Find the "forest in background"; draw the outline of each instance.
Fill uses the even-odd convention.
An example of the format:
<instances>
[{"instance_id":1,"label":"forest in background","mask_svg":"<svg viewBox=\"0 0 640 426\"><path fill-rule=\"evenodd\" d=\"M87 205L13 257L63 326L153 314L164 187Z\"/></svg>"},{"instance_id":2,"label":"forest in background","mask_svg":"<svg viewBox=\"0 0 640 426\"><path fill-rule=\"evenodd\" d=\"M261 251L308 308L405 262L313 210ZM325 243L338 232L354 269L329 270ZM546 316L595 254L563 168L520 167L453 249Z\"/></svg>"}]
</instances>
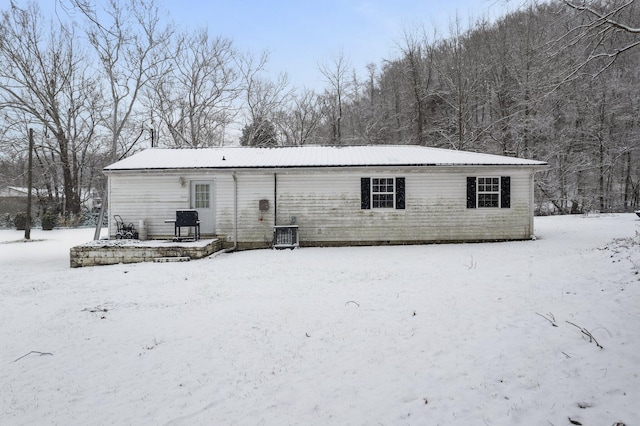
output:
<instances>
[{"instance_id":1,"label":"forest in background","mask_svg":"<svg viewBox=\"0 0 640 426\"><path fill-rule=\"evenodd\" d=\"M357 75L343 51L317 64L325 85L322 89L294 88L284 73L274 78L265 73L269 53L255 55L238 52L231 39L212 34L207 28L182 30L163 19L161 4L152 0L105 1L97 4L86 0L57 0L66 18L42 16L37 4L15 1L0 15L0 187L27 187L29 128L33 129L33 183L42 213L54 212L71 224L84 214L84 200L104 189L102 167L150 146L168 147L334 145L411 144L514 156L549 162L549 170L536 175L537 214L632 211L640 206L639 77L640 10L634 0L533 2L492 22L482 19L467 25L453 17L447 35L432 34L426 27L407 29L398 44L397 57L368 65L366 75Z\"/></svg>"}]
</instances>

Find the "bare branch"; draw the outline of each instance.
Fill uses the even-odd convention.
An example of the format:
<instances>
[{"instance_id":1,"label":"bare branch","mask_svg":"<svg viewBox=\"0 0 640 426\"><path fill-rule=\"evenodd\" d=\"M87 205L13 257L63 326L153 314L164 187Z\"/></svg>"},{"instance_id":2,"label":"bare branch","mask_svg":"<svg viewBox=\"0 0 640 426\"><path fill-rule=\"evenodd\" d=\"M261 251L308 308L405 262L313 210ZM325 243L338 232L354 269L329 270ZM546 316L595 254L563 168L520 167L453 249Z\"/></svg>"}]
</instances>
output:
<instances>
[{"instance_id":1,"label":"bare branch","mask_svg":"<svg viewBox=\"0 0 640 426\"><path fill-rule=\"evenodd\" d=\"M546 320L550 322L553 327L558 327L556 323L555 317L550 313L546 315L543 315L537 312L535 313L540 316Z\"/></svg>"},{"instance_id":2,"label":"bare branch","mask_svg":"<svg viewBox=\"0 0 640 426\"><path fill-rule=\"evenodd\" d=\"M53 353L47 352L33 351L31 351L26 354L14 360L13 362L16 362L32 354L38 354L41 356L48 355L53 356Z\"/></svg>"},{"instance_id":3,"label":"bare branch","mask_svg":"<svg viewBox=\"0 0 640 426\"><path fill-rule=\"evenodd\" d=\"M603 349L603 346L599 344L599 343L592 334L592 333L588 331L588 330L582 327L581 327L574 323L569 321L565 321L569 324L572 325L580 330L582 334L583 334L589 338L589 342L591 342L595 343L598 348Z\"/></svg>"},{"instance_id":4,"label":"bare branch","mask_svg":"<svg viewBox=\"0 0 640 426\"><path fill-rule=\"evenodd\" d=\"M627 1L611 11L607 13L597 11L593 8L588 6L583 0L581 3L575 3L570 0L561 0L568 6L576 10L586 12L595 18L595 20L592 25L596 25L599 26L603 24L607 24L611 26L633 34L640 34L640 28L631 27L612 18L614 16L618 14L618 13L634 3L634 0L627 0Z\"/></svg>"}]
</instances>

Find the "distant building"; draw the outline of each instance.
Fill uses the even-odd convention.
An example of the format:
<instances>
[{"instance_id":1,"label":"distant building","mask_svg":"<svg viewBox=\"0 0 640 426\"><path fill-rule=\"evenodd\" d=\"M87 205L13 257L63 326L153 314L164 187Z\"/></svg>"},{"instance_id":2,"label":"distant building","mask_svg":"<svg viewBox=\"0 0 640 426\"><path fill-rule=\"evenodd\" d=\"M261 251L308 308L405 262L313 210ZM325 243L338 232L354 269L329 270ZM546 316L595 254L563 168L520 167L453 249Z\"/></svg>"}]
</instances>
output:
<instances>
[{"instance_id":1,"label":"distant building","mask_svg":"<svg viewBox=\"0 0 640 426\"><path fill-rule=\"evenodd\" d=\"M8 213L12 218L16 213L26 211L27 203L27 197L28 191L26 187L8 186L0 189L0 218L4 218ZM81 201L83 208L87 211L92 212L96 212L100 210L103 201L95 189L90 191L83 191ZM32 209L34 218L39 216L44 206L40 205L37 188L32 188ZM42 197L42 192L39 193Z\"/></svg>"},{"instance_id":2,"label":"distant building","mask_svg":"<svg viewBox=\"0 0 640 426\"><path fill-rule=\"evenodd\" d=\"M3 218L8 214L12 218L16 213L26 211L27 205L27 199L28 189L25 187L20 187L8 186L0 189L0 217ZM39 211L39 206L36 189L32 189L32 206L33 212ZM35 218L35 213L33 215Z\"/></svg>"}]
</instances>

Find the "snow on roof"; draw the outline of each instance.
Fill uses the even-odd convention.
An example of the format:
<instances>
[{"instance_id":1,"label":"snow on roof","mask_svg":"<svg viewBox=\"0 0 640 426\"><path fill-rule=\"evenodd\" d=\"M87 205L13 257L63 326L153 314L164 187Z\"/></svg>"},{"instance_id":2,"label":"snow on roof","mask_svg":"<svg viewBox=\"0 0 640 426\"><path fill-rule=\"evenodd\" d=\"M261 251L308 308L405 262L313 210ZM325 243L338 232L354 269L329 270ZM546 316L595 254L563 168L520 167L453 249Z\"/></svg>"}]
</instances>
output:
<instances>
[{"instance_id":1,"label":"snow on roof","mask_svg":"<svg viewBox=\"0 0 640 426\"><path fill-rule=\"evenodd\" d=\"M28 187L22 187L8 186L0 189L0 196L8 197L13 196L22 196L26 197L28 193ZM32 188L32 195L37 195L37 188Z\"/></svg>"},{"instance_id":2,"label":"snow on roof","mask_svg":"<svg viewBox=\"0 0 640 426\"><path fill-rule=\"evenodd\" d=\"M376 166L435 166L458 165L491 165L546 166L545 162L488 154L443 149L411 145L379 145L375 146L357 146L339 147L317 146L264 148L244 147L227 147L180 149L162 148L151 148L105 167L105 171L158 169L229 168L280 168L303 167L353 167Z\"/></svg>"}]
</instances>

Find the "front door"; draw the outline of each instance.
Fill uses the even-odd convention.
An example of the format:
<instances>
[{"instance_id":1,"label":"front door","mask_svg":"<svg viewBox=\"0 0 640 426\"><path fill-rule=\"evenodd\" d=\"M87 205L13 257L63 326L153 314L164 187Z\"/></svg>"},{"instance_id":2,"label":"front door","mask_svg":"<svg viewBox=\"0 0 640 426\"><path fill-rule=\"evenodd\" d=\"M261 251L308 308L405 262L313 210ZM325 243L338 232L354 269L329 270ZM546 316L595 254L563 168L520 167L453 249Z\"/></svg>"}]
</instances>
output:
<instances>
[{"instance_id":1,"label":"front door","mask_svg":"<svg viewBox=\"0 0 640 426\"><path fill-rule=\"evenodd\" d=\"M213 181L191 181L191 208L197 210L200 223L200 232L204 235L215 235L215 223L213 197Z\"/></svg>"}]
</instances>

